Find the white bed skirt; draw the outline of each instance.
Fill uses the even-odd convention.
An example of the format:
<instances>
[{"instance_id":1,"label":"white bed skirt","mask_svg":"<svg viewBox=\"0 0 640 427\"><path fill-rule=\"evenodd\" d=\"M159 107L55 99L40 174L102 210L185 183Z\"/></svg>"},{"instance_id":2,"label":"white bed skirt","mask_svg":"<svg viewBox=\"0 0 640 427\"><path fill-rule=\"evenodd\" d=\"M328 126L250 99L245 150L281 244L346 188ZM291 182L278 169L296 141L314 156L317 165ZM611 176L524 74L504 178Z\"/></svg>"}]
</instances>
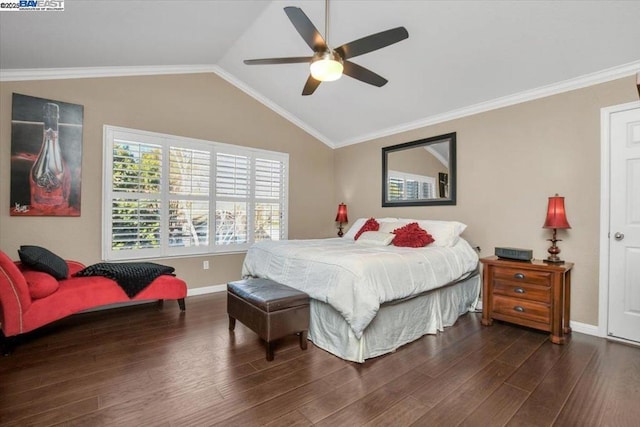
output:
<instances>
[{"instance_id":1,"label":"white bed skirt","mask_svg":"<svg viewBox=\"0 0 640 427\"><path fill-rule=\"evenodd\" d=\"M310 304L311 316L308 338L317 346L343 359L361 363L368 359L395 351L399 347L415 340L426 334L435 334L454 324L460 315L474 310L478 301L481 284L481 276L477 274L459 283L434 290L423 295L400 303L383 305L372 322L366 328L361 339L356 338L352 330L341 315L328 304L312 299Z\"/></svg>"}]
</instances>

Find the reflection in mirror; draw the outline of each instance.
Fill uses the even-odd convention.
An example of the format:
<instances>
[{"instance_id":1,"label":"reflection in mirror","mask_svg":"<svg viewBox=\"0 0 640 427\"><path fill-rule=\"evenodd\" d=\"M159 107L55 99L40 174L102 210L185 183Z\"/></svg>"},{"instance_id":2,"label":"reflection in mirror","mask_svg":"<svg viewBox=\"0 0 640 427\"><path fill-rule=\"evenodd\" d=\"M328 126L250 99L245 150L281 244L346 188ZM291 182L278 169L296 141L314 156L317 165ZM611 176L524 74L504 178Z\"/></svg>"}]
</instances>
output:
<instances>
[{"instance_id":1,"label":"reflection in mirror","mask_svg":"<svg viewBox=\"0 0 640 427\"><path fill-rule=\"evenodd\" d=\"M383 177L382 206L455 205L456 161L456 133L452 133L444 135L382 148Z\"/></svg>"}]
</instances>

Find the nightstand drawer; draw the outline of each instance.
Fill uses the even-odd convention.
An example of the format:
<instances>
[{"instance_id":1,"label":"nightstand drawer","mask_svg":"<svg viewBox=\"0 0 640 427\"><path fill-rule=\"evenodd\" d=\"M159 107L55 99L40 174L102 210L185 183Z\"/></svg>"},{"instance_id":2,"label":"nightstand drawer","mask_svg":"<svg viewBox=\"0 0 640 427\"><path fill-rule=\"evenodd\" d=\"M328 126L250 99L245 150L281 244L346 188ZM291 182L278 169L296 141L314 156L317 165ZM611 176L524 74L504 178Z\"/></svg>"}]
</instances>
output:
<instances>
[{"instance_id":1,"label":"nightstand drawer","mask_svg":"<svg viewBox=\"0 0 640 427\"><path fill-rule=\"evenodd\" d=\"M550 306L547 304L515 298L506 297L498 295L494 295L493 304L493 310L495 314L500 314L512 317L531 320L536 322L548 324L550 323Z\"/></svg>"},{"instance_id":2,"label":"nightstand drawer","mask_svg":"<svg viewBox=\"0 0 640 427\"><path fill-rule=\"evenodd\" d=\"M551 272L529 270L516 268L504 267L495 267L493 272L494 278L499 279L508 280L541 285L550 285Z\"/></svg>"},{"instance_id":3,"label":"nightstand drawer","mask_svg":"<svg viewBox=\"0 0 640 427\"><path fill-rule=\"evenodd\" d=\"M518 281L510 280L503 280L496 277L493 284L493 293L510 297L542 302L547 304L551 303L551 290L550 286L545 286L526 283L518 283Z\"/></svg>"}]
</instances>

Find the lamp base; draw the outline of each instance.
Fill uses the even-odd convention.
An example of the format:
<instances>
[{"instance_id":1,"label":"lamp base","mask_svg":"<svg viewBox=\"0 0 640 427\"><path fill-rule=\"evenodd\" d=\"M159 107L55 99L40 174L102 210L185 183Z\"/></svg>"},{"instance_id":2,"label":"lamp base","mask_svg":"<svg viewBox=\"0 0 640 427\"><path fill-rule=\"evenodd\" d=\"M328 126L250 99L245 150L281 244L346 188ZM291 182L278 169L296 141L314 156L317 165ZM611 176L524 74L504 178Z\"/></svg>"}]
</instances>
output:
<instances>
[{"instance_id":1,"label":"lamp base","mask_svg":"<svg viewBox=\"0 0 640 427\"><path fill-rule=\"evenodd\" d=\"M559 247L555 243L562 240L556 238L556 229L553 229L553 234L552 238L547 240L552 242L552 245L548 249L549 256L546 259L542 260L546 263L560 264L564 263L564 260L560 259L558 255L561 251Z\"/></svg>"},{"instance_id":2,"label":"lamp base","mask_svg":"<svg viewBox=\"0 0 640 427\"><path fill-rule=\"evenodd\" d=\"M344 233L343 232L343 227L341 222L339 225L338 232L339 233L337 233L339 237L343 237Z\"/></svg>"}]
</instances>

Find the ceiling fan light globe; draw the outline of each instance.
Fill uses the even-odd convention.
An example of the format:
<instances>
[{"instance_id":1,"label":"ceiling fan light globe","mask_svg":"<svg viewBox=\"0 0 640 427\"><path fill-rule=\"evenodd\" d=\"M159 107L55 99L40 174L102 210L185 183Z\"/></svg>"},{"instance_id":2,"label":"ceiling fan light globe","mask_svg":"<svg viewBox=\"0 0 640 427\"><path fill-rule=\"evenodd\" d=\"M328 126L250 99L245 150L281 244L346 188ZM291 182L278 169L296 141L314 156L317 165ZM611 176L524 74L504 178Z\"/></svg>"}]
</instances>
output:
<instances>
[{"instance_id":1,"label":"ceiling fan light globe","mask_svg":"<svg viewBox=\"0 0 640 427\"><path fill-rule=\"evenodd\" d=\"M334 81L338 79L342 76L343 70L343 66L340 62L330 59L322 59L312 63L310 66L310 71L313 78L319 81Z\"/></svg>"},{"instance_id":2,"label":"ceiling fan light globe","mask_svg":"<svg viewBox=\"0 0 640 427\"><path fill-rule=\"evenodd\" d=\"M313 78L321 82L334 81L340 78L343 72L343 66L341 58L334 52L327 51L316 55L310 65L310 72Z\"/></svg>"}]
</instances>

